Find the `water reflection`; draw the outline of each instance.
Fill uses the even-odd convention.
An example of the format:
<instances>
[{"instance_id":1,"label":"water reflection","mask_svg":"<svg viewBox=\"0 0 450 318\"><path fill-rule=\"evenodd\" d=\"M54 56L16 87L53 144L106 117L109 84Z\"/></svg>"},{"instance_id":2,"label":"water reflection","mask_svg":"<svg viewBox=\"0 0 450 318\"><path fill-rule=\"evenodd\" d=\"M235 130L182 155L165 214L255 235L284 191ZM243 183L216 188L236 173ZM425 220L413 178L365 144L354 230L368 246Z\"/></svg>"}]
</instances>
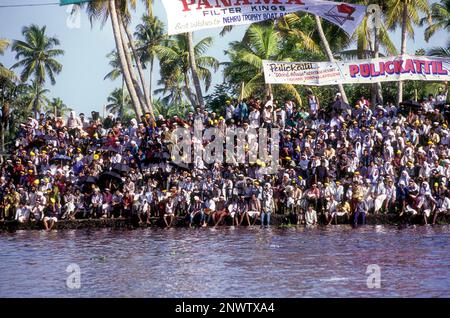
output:
<instances>
[{"instance_id":1,"label":"water reflection","mask_svg":"<svg viewBox=\"0 0 450 318\"><path fill-rule=\"evenodd\" d=\"M344 225L327 227L276 229L243 228L191 229L95 230L56 231L48 233L44 231L22 231L0 234L0 258L4 264L0 278L0 297L194 297L364 297L368 296L389 297L450 297L450 226L409 227L405 229L385 226L362 227L355 229ZM369 264L378 264L381 269L382 288L378 290L368 289L366 285L366 269ZM81 267L81 290L69 290L65 284L67 278L66 267L74 262Z\"/></svg>"}]
</instances>

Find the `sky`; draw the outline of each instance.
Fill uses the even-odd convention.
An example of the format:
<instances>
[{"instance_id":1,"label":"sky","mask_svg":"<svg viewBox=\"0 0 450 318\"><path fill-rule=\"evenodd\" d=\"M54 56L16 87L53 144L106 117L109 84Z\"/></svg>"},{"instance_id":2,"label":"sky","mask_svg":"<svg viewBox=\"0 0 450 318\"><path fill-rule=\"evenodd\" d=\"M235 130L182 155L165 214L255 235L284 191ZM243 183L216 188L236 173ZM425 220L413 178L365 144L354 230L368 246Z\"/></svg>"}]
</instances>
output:
<instances>
[{"instance_id":1,"label":"sky","mask_svg":"<svg viewBox=\"0 0 450 318\"><path fill-rule=\"evenodd\" d=\"M80 15L79 27L68 27L74 22L70 18L70 6L61 7L57 5L33 7L3 8L1 6L15 4L32 4L55 3L59 0L0 0L0 37L13 40L23 38L21 32L23 27L34 23L40 26L47 25L46 33L50 36L56 36L60 41L65 54L57 59L63 64L63 69L56 79L56 84L52 87L49 82L47 85L51 92L48 97L59 97L71 108L78 112L89 113L94 110L102 113L109 94L116 88L121 87L121 79L114 82L102 79L111 69L105 56L115 48L114 40L109 19L102 29L98 21L92 26L83 11ZM216 57L221 63L227 60L224 51L232 41L241 40L246 26L239 26L224 37L219 36L220 29L210 29L194 32L194 40L209 36L213 36L214 42L207 54ZM415 32L415 40L408 39L408 53L413 54L418 49L439 46L445 46L449 38L448 34L444 31L437 32L428 43L424 41L423 28L416 27ZM167 17L160 0L155 0L154 13L167 25ZM9 67L15 63L14 53L8 50L4 56L0 56L1 63ZM146 11L143 5L139 4L133 15L133 28L139 22L140 18ZM401 37L399 30L390 35L399 49ZM223 80L222 73L220 69L213 77L213 84L220 84ZM155 67L153 78L154 88L159 75L159 69ZM149 75L146 71L147 84L149 80Z\"/></svg>"}]
</instances>

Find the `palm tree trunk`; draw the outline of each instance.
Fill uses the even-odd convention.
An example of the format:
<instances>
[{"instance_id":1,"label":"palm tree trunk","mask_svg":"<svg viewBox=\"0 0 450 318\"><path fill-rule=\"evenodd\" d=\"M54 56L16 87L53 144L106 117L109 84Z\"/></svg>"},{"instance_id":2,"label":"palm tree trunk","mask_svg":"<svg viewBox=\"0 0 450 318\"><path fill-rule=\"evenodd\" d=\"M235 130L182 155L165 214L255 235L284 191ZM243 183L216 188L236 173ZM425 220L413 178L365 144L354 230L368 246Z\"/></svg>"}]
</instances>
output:
<instances>
[{"instance_id":1,"label":"palm tree trunk","mask_svg":"<svg viewBox=\"0 0 450 318\"><path fill-rule=\"evenodd\" d=\"M322 42L325 49L327 55L330 61L330 62L334 63L335 61L334 57L328 42L325 36L322 26L321 21L319 16L315 15L315 19L317 28ZM348 99L345 92L344 88L342 84L338 84L339 90L341 94L342 98L342 100L346 103L348 103Z\"/></svg>"},{"instance_id":2,"label":"palm tree trunk","mask_svg":"<svg viewBox=\"0 0 450 318\"><path fill-rule=\"evenodd\" d=\"M142 112L149 112L147 105L146 100L140 86L134 71L133 61L129 49L129 43L128 39L126 35L124 35L125 31L124 24L122 17L119 12L117 15L119 25L120 35L122 39L123 50L124 52L125 58L132 82L137 94L140 103ZM135 61L137 65L137 61L135 60Z\"/></svg>"},{"instance_id":3,"label":"palm tree trunk","mask_svg":"<svg viewBox=\"0 0 450 318\"><path fill-rule=\"evenodd\" d=\"M377 103L383 105L382 86L381 82L377 82L377 83L372 84L372 106L375 106ZM379 26L375 26L374 45L374 58L377 59L379 58L379 42L380 44L379 37Z\"/></svg>"},{"instance_id":4,"label":"palm tree trunk","mask_svg":"<svg viewBox=\"0 0 450 318\"><path fill-rule=\"evenodd\" d=\"M401 53L402 57L405 53L406 55L407 43L407 30L408 10L408 6L407 2L403 0L403 10L402 25L401 46ZM401 80L398 84L398 90L397 101L399 105L403 100L403 83Z\"/></svg>"},{"instance_id":5,"label":"palm tree trunk","mask_svg":"<svg viewBox=\"0 0 450 318\"><path fill-rule=\"evenodd\" d=\"M123 115L124 109L124 103L125 99L124 96L125 98L124 91L124 85L125 87L124 78L122 74L122 91L121 106L119 110L119 114L121 118L122 118L124 114Z\"/></svg>"},{"instance_id":6,"label":"palm tree trunk","mask_svg":"<svg viewBox=\"0 0 450 318\"><path fill-rule=\"evenodd\" d=\"M34 100L33 101L33 107L34 119L38 120L38 104L39 96L36 96Z\"/></svg>"},{"instance_id":7,"label":"palm tree trunk","mask_svg":"<svg viewBox=\"0 0 450 318\"><path fill-rule=\"evenodd\" d=\"M114 0L110 0L109 3L112 26L115 42L120 63L121 70L124 77L127 87L133 106L136 115L139 119L142 116L141 105L131 79L131 77L125 56L123 48L122 38L120 32L120 28L117 16L117 13Z\"/></svg>"},{"instance_id":8,"label":"palm tree trunk","mask_svg":"<svg viewBox=\"0 0 450 318\"><path fill-rule=\"evenodd\" d=\"M189 53L189 58L192 75L195 88L197 97L197 100L199 105L202 110L204 109L204 101L201 87L196 64L194 46L193 40L193 36L192 32L188 32L187 35L188 39Z\"/></svg>"},{"instance_id":9,"label":"palm tree trunk","mask_svg":"<svg viewBox=\"0 0 450 318\"><path fill-rule=\"evenodd\" d=\"M150 100L149 86L146 85L144 74L142 67L141 61L137 52L132 35L128 27L124 22L123 24L123 18L122 20L123 26L129 41L131 47L132 53L136 62L139 77L141 85L142 85L142 90L143 90L147 108L147 110L150 114L151 119L154 120L154 113L151 98Z\"/></svg>"},{"instance_id":10,"label":"palm tree trunk","mask_svg":"<svg viewBox=\"0 0 450 318\"><path fill-rule=\"evenodd\" d=\"M150 98L152 101L153 103L153 98L152 83L152 79L154 64L154 59L153 56L150 60L150 66L149 83L149 92Z\"/></svg>"},{"instance_id":11,"label":"palm tree trunk","mask_svg":"<svg viewBox=\"0 0 450 318\"><path fill-rule=\"evenodd\" d=\"M0 159L0 163L3 163L3 155L5 147L4 146L4 134L5 126L2 118L2 121L0 123L0 153L1 151Z\"/></svg>"},{"instance_id":12,"label":"palm tree trunk","mask_svg":"<svg viewBox=\"0 0 450 318\"><path fill-rule=\"evenodd\" d=\"M447 80L444 84L445 86L445 90L447 98L446 102L447 100L447 102L449 101L449 97L450 97L448 93L449 85L448 81Z\"/></svg>"},{"instance_id":13,"label":"palm tree trunk","mask_svg":"<svg viewBox=\"0 0 450 318\"><path fill-rule=\"evenodd\" d=\"M272 96L273 94L272 86L271 84L267 84L266 87L266 94L267 98L268 96Z\"/></svg>"},{"instance_id":14,"label":"palm tree trunk","mask_svg":"<svg viewBox=\"0 0 450 318\"><path fill-rule=\"evenodd\" d=\"M154 15L153 14L153 0L149 3L148 8L148 14L152 19Z\"/></svg>"},{"instance_id":15,"label":"palm tree trunk","mask_svg":"<svg viewBox=\"0 0 450 318\"><path fill-rule=\"evenodd\" d=\"M187 94L189 96L187 96L189 100L192 105L193 108L195 109L197 105L197 102L193 96L192 92L191 91L190 86L189 79L187 74L185 74L184 78Z\"/></svg>"}]
</instances>

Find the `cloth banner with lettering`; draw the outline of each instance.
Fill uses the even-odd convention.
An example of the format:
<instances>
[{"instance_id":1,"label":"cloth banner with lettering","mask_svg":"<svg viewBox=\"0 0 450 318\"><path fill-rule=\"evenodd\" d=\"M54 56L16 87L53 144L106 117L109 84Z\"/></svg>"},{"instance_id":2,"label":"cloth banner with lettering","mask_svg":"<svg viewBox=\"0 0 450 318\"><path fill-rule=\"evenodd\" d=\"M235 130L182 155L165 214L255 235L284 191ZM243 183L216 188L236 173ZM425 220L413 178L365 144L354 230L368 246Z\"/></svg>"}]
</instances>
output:
<instances>
[{"instance_id":1,"label":"cloth banner with lettering","mask_svg":"<svg viewBox=\"0 0 450 318\"><path fill-rule=\"evenodd\" d=\"M350 35L352 35L363 19L366 13L367 6L319 0L161 0L164 6L167 14L168 22L168 34L170 35L210 28L237 25L244 25L271 19L277 19L287 14L299 11L301 11L317 15L337 25Z\"/></svg>"},{"instance_id":2,"label":"cloth banner with lettering","mask_svg":"<svg viewBox=\"0 0 450 318\"><path fill-rule=\"evenodd\" d=\"M342 62L287 62L263 61L265 80L266 84L292 84L318 86L327 85L382 82L412 80L427 81L450 81L450 59L433 57L403 55L399 56L365 60L358 60Z\"/></svg>"}]
</instances>

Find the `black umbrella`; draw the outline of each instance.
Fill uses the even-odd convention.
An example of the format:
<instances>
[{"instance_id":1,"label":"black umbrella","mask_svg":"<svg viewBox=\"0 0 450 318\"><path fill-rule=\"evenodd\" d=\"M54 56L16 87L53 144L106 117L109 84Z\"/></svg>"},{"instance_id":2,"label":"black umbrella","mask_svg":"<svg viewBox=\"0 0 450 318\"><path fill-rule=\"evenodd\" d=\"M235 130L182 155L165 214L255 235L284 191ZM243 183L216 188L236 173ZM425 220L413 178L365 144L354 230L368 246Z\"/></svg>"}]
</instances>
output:
<instances>
[{"instance_id":1,"label":"black umbrella","mask_svg":"<svg viewBox=\"0 0 450 318\"><path fill-rule=\"evenodd\" d=\"M56 137L58 136L46 135L42 137L42 139L47 140L55 140L59 139Z\"/></svg>"},{"instance_id":2,"label":"black umbrella","mask_svg":"<svg viewBox=\"0 0 450 318\"><path fill-rule=\"evenodd\" d=\"M124 164L116 163L118 164L113 164L111 170L115 172L122 173L126 173L130 171L130 167L128 165Z\"/></svg>"},{"instance_id":3,"label":"black umbrella","mask_svg":"<svg viewBox=\"0 0 450 318\"><path fill-rule=\"evenodd\" d=\"M331 108L335 110L342 110L340 111L346 110L350 108L349 104L346 103L342 100L337 100L331 104Z\"/></svg>"},{"instance_id":4,"label":"black umbrella","mask_svg":"<svg viewBox=\"0 0 450 318\"><path fill-rule=\"evenodd\" d=\"M405 108L410 108L419 109L421 108L421 104L419 102L415 101L408 100L410 101L407 101L400 103L400 107L401 106Z\"/></svg>"},{"instance_id":5,"label":"black umbrella","mask_svg":"<svg viewBox=\"0 0 450 318\"><path fill-rule=\"evenodd\" d=\"M120 152L118 151L120 150L111 146L108 147L104 147L100 149L103 151L107 151L106 152L108 151L116 153Z\"/></svg>"},{"instance_id":6,"label":"black umbrella","mask_svg":"<svg viewBox=\"0 0 450 318\"><path fill-rule=\"evenodd\" d=\"M71 157L64 155L57 155L53 157L50 161L70 161L72 160Z\"/></svg>"},{"instance_id":7,"label":"black umbrella","mask_svg":"<svg viewBox=\"0 0 450 318\"><path fill-rule=\"evenodd\" d=\"M96 184L98 182L98 178L93 176L83 176L79 178L78 183L81 184Z\"/></svg>"},{"instance_id":8,"label":"black umbrella","mask_svg":"<svg viewBox=\"0 0 450 318\"><path fill-rule=\"evenodd\" d=\"M111 171L112 172L105 172L100 175L99 184L102 189L108 188L112 190L113 191L122 187L124 182L119 174Z\"/></svg>"},{"instance_id":9,"label":"black umbrella","mask_svg":"<svg viewBox=\"0 0 450 318\"><path fill-rule=\"evenodd\" d=\"M122 177L118 173L111 171L109 172L105 172L100 175L100 180L112 180L110 179L116 180L120 182L123 182Z\"/></svg>"},{"instance_id":10,"label":"black umbrella","mask_svg":"<svg viewBox=\"0 0 450 318\"><path fill-rule=\"evenodd\" d=\"M420 103L415 101L410 101L407 101L400 103L400 107L399 111L401 114L405 114L411 112L415 112L419 111L422 107Z\"/></svg>"}]
</instances>

